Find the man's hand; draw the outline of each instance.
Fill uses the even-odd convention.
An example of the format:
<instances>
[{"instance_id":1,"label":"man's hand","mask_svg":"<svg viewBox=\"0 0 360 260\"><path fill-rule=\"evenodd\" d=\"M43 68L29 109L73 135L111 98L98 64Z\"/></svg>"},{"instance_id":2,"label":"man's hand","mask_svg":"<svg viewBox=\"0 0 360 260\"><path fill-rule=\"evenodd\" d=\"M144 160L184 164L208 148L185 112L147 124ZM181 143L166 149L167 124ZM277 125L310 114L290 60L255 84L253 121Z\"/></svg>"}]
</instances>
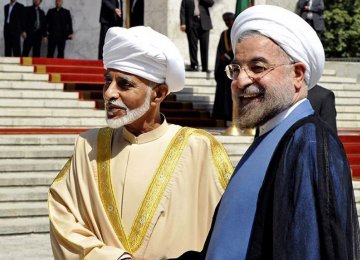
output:
<instances>
[{"instance_id":1,"label":"man's hand","mask_svg":"<svg viewBox=\"0 0 360 260\"><path fill-rule=\"evenodd\" d=\"M121 17L122 13L121 15L121 10L118 8L115 9L115 14L119 17Z\"/></svg>"},{"instance_id":2,"label":"man's hand","mask_svg":"<svg viewBox=\"0 0 360 260\"><path fill-rule=\"evenodd\" d=\"M180 30L183 32L187 31L186 30L186 25L180 25Z\"/></svg>"},{"instance_id":3,"label":"man's hand","mask_svg":"<svg viewBox=\"0 0 360 260\"><path fill-rule=\"evenodd\" d=\"M26 32L22 32L22 34L21 35L23 39L27 38L27 33Z\"/></svg>"}]
</instances>

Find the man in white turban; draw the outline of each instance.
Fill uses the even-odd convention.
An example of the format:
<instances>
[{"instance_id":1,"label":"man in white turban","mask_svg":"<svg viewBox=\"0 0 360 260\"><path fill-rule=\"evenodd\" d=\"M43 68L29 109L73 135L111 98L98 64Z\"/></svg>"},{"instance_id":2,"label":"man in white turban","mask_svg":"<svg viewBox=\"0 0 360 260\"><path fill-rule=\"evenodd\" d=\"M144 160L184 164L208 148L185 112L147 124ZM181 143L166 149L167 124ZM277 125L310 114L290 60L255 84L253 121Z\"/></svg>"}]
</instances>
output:
<instances>
[{"instance_id":1,"label":"man in white turban","mask_svg":"<svg viewBox=\"0 0 360 260\"><path fill-rule=\"evenodd\" d=\"M77 138L74 153L51 185L48 197L52 247L55 259L102 259L111 260L137 258L161 259L178 256L185 250L201 250L211 224L212 215L233 171L231 163L222 145L210 134L201 130L169 124L160 112L160 105L168 93L181 90L184 85L184 62L179 51L167 37L147 27L133 27L129 29L114 27L108 30L105 40L103 58L106 71L104 75L105 82L103 92L107 122L110 127L87 131Z\"/></svg>"},{"instance_id":2,"label":"man in white turban","mask_svg":"<svg viewBox=\"0 0 360 260\"><path fill-rule=\"evenodd\" d=\"M232 79L233 102L237 105L237 121L241 128L259 127L259 134L239 162L217 209L209 236L201 253L187 252L180 259L234 260L251 259L333 259L360 259L359 226L352 184L350 167L342 145L335 132L315 114L307 98L307 90L315 85L321 76L324 64L324 51L316 32L300 17L294 13L280 7L265 5L259 5L244 10L236 19L232 28L231 39L235 56L232 64L228 65L227 70L228 77Z\"/></svg>"}]
</instances>

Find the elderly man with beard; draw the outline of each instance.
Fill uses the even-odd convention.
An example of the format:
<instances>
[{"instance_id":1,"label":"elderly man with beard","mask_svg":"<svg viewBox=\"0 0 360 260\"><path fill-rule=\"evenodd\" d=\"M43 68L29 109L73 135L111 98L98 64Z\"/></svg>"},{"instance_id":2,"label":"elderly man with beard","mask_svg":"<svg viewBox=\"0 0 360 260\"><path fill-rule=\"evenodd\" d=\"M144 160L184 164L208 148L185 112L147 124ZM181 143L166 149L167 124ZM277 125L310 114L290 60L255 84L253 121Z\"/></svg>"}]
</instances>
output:
<instances>
[{"instance_id":1,"label":"elderly man with beard","mask_svg":"<svg viewBox=\"0 0 360 260\"><path fill-rule=\"evenodd\" d=\"M267 5L257 5L242 12L236 19L232 27L231 36L232 47L235 55L232 64L227 66L227 73L232 82L233 101L236 105L239 126L243 128L259 128L260 132L242 158L237 166L217 209L209 236L201 253L187 252L180 259L236 260L249 259L333 259L360 259L359 226L349 164L343 147L335 132L317 116L306 97L308 90L316 84L322 74L325 60L323 47L315 31L307 23L294 13L279 7Z\"/></svg>"},{"instance_id":2,"label":"elderly man with beard","mask_svg":"<svg viewBox=\"0 0 360 260\"><path fill-rule=\"evenodd\" d=\"M154 259L161 259L178 256L186 250L201 250L207 234L210 228L212 215L232 173L233 168L223 147L212 135L202 130L168 124L164 116L160 112L160 105L168 93L183 89L185 78L184 62L179 51L167 37L147 27L140 26L128 29L115 27L109 29L105 38L104 51L105 82L103 93L105 103L108 128L94 129L81 134L76 141L74 153L51 185L48 197L51 241L55 259L128 259L134 257L144 257Z\"/></svg>"}]
</instances>

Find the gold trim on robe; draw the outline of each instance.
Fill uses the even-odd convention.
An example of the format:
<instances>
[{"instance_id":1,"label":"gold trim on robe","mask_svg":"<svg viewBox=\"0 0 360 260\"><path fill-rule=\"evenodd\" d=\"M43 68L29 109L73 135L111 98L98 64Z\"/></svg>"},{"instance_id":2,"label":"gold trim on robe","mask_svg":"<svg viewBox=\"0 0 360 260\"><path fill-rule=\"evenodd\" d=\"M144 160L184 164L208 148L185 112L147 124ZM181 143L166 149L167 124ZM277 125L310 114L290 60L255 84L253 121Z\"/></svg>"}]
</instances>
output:
<instances>
[{"instance_id":1,"label":"gold trim on robe","mask_svg":"<svg viewBox=\"0 0 360 260\"><path fill-rule=\"evenodd\" d=\"M178 131L169 144L157 170L150 184L132 225L129 236L126 235L117 206L113 190L110 170L111 148L113 129L109 128L103 128L99 130L98 137L98 144L97 164L99 180L98 181L100 195L104 208L118 238L126 250L130 253L136 252L141 246L155 212L162 198L166 188L170 180L189 137L193 134L207 136L210 141L212 153L219 172L219 180L222 186L226 187L232 172L233 168L228 157L223 147L217 142L213 136L205 131L191 128L183 127Z\"/></svg>"}]
</instances>

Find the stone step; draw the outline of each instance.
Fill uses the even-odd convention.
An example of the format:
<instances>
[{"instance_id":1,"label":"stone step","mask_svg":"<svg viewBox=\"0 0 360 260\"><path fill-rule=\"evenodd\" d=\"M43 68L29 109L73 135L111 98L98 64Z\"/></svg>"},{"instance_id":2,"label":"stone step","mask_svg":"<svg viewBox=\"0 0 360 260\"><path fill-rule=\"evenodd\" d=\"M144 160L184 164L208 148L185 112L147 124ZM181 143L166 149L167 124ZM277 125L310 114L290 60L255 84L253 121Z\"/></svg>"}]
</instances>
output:
<instances>
[{"instance_id":1,"label":"stone step","mask_svg":"<svg viewBox=\"0 0 360 260\"><path fill-rule=\"evenodd\" d=\"M0 202L0 220L1 218L18 217L26 217L43 216L47 217L48 215L47 202L45 201L39 201L37 202Z\"/></svg>"},{"instance_id":2,"label":"stone step","mask_svg":"<svg viewBox=\"0 0 360 260\"><path fill-rule=\"evenodd\" d=\"M337 114L338 113L360 113L360 106L352 106L340 105L336 105Z\"/></svg>"},{"instance_id":3,"label":"stone step","mask_svg":"<svg viewBox=\"0 0 360 260\"><path fill-rule=\"evenodd\" d=\"M51 134L32 135L24 134L18 134L14 135L0 135L0 145L37 145L41 146L50 145L73 145L75 140L75 138L79 135L71 134L61 134L57 135Z\"/></svg>"},{"instance_id":4,"label":"stone step","mask_svg":"<svg viewBox=\"0 0 360 260\"><path fill-rule=\"evenodd\" d=\"M13 186L49 186L59 172L60 171L50 171L46 172L20 172L4 173L0 173L0 188L4 187Z\"/></svg>"},{"instance_id":5,"label":"stone step","mask_svg":"<svg viewBox=\"0 0 360 260\"><path fill-rule=\"evenodd\" d=\"M36 117L38 118L32 117L34 118L0 118L0 126L5 127L22 127L33 128L35 127L54 128L86 128L102 127L106 126L106 122L104 118L76 118L60 117L56 118L50 117Z\"/></svg>"},{"instance_id":6,"label":"stone step","mask_svg":"<svg viewBox=\"0 0 360 260\"><path fill-rule=\"evenodd\" d=\"M337 128L340 129L356 129L360 128L360 122L355 120L356 121L338 121L337 124Z\"/></svg>"},{"instance_id":7,"label":"stone step","mask_svg":"<svg viewBox=\"0 0 360 260\"><path fill-rule=\"evenodd\" d=\"M90 101L68 100L62 100L42 99L38 99L35 101L32 99L24 99L24 100L13 98L9 98L7 99L2 99L0 103L0 108L3 107L7 108L12 107L16 107L33 108L37 107L38 108L93 108L95 107L95 103L94 101Z\"/></svg>"},{"instance_id":8,"label":"stone step","mask_svg":"<svg viewBox=\"0 0 360 260\"><path fill-rule=\"evenodd\" d=\"M73 151L73 145L46 145L41 146L37 145L18 146L10 145L0 145L0 159L13 158L20 158L18 159L27 158L66 158L70 157Z\"/></svg>"},{"instance_id":9,"label":"stone step","mask_svg":"<svg viewBox=\"0 0 360 260\"><path fill-rule=\"evenodd\" d=\"M33 102L37 102L38 99L67 99L78 100L79 94L76 92L64 92L45 90L40 91L26 90L1 90L0 92L1 96L0 99L9 99L7 98L14 99L30 99L35 101Z\"/></svg>"},{"instance_id":10,"label":"stone step","mask_svg":"<svg viewBox=\"0 0 360 260\"><path fill-rule=\"evenodd\" d=\"M1 64L0 62L0 72L17 72L28 73L32 73L34 72L34 68L31 66L25 66L14 64Z\"/></svg>"},{"instance_id":11,"label":"stone step","mask_svg":"<svg viewBox=\"0 0 360 260\"><path fill-rule=\"evenodd\" d=\"M360 114L357 114L353 112L351 113L337 113L337 121L360 121Z\"/></svg>"},{"instance_id":12,"label":"stone step","mask_svg":"<svg viewBox=\"0 0 360 260\"><path fill-rule=\"evenodd\" d=\"M4 81L0 80L0 90L4 90L8 89L11 90L17 89L18 90L37 90L41 91L46 90L50 91L51 90L63 91L64 86L63 83L53 83L42 81Z\"/></svg>"},{"instance_id":13,"label":"stone step","mask_svg":"<svg viewBox=\"0 0 360 260\"><path fill-rule=\"evenodd\" d=\"M3 80L22 81L46 81L46 83L49 79L49 75L45 74L39 74L27 73L23 73L11 72L13 73L5 72L0 72L0 81Z\"/></svg>"},{"instance_id":14,"label":"stone step","mask_svg":"<svg viewBox=\"0 0 360 260\"><path fill-rule=\"evenodd\" d=\"M13 234L19 234L40 233L49 232L49 220L47 216L42 216L41 217L37 217L15 218L1 218L0 221L0 234L2 235Z\"/></svg>"},{"instance_id":15,"label":"stone step","mask_svg":"<svg viewBox=\"0 0 360 260\"><path fill-rule=\"evenodd\" d=\"M5 64L20 64L20 57L0 57L0 63Z\"/></svg>"},{"instance_id":16,"label":"stone step","mask_svg":"<svg viewBox=\"0 0 360 260\"><path fill-rule=\"evenodd\" d=\"M0 165L0 174L8 172L8 173L13 172L38 172L59 171L64 166L68 159L69 158L59 158L45 159L40 158L36 159L22 159L20 164L18 159L2 159Z\"/></svg>"},{"instance_id":17,"label":"stone step","mask_svg":"<svg viewBox=\"0 0 360 260\"><path fill-rule=\"evenodd\" d=\"M357 83L357 79L356 78L348 77L332 76L328 76L324 75L320 78L319 83L321 86L324 83L352 83L356 84Z\"/></svg>"},{"instance_id":18,"label":"stone step","mask_svg":"<svg viewBox=\"0 0 360 260\"><path fill-rule=\"evenodd\" d=\"M90 118L100 118L105 119L105 113L103 110L99 110L86 108L47 108L26 108L26 110L23 108L2 108L0 111L0 117L36 117L34 118L43 117L65 117L69 118L78 117L85 118L83 117Z\"/></svg>"},{"instance_id":19,"label":"stone step","mask_svg":"<svg viewBox=\"0 0 360 260\"><path fill-rule=\"evenodd\" d=\"M0 202L12 202L31 201L46 201L47 199L47 195L49 188L46 186L34 186L32 187L1 187L0 192Z\"/></svg>"}]
</instances>

